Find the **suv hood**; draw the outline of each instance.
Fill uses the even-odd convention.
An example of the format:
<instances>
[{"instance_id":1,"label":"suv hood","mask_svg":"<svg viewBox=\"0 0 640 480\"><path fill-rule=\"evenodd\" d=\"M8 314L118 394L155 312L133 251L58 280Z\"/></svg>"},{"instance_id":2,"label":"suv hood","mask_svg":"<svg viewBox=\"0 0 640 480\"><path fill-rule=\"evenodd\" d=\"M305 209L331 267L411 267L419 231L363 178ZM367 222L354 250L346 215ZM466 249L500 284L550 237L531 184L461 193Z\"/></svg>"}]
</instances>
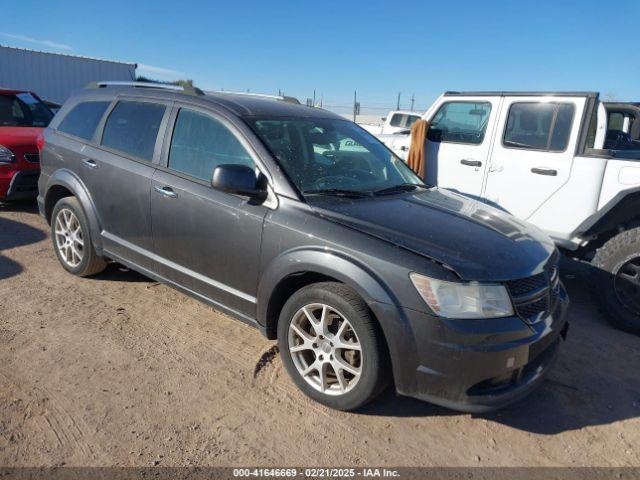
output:
<instances>
[{"instance_id":1,"label":"suv hood","mask_svg":"<svg viewBox=\"0 0 640 480\"><path fill-rule=\"evenodd\" d=\"M315 197L308 202L316 212L328 219L381 239L443 264L454 271L464 280L489 281L502 281L527 277L541 272L555 251L553 241L537 228L485 203L442 189L433 188L414 193L357 199L330 197Z\"/></svg>"}]
</instances>

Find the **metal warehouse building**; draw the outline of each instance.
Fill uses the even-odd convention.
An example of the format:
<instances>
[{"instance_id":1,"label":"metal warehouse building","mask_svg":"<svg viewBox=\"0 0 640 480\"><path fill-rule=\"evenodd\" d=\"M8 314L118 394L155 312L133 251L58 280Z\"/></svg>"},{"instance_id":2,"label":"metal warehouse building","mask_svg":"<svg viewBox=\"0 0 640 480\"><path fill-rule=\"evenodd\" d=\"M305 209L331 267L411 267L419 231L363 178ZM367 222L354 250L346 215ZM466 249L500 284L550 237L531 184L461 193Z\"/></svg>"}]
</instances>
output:
<instances>
[{"instance_id":1,"label":"metal warehouse building","mask_svg":"<svg viewBox=\"0 0 640 480\"><path fill-rule=\"evenodd\" d=\"M74 90L81 88L93 81L131 81L136 79L136 64L63 54L37 51L0 45L0 88L11 88L29 90L39 95L42 99L61 104L67 99Z\"/></svg>"}]
</instances>

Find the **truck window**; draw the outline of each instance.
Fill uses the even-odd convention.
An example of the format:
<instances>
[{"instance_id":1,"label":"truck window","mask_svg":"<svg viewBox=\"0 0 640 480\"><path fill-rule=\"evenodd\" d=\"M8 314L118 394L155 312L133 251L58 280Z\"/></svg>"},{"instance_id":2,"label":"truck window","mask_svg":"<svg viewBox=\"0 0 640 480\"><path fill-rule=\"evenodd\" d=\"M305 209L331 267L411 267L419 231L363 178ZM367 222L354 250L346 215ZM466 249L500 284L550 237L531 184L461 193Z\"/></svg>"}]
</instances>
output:
<instances>
[{"instance_id":1,"label":"truck window","mask_svg":"<svg viewBox=\"0 0 640 480\"><path fill-rule=\"evenodd\" d=\"M394 114L391 118L390 122L390 126L396 127L400 127L403 126L403 119L404 115L400 114Z\"/></svg>"},{"instance_id":2,"label":"truck window","mask_svg":"<svg viewBox=\"0 0 640 480\"><path fill-rule=\"evenodd\" d=\"M624 118L625 118L623 114L619 112L611 112L608 119L607 128L609 130L616 130L623 131Z\"/></svg>"},{"instance_id":3,"label":"truck window","mask_svg":"<svg viewBox=\"0 0 640 480\"><path fill-rule=\"evenodd\" d=\"M482 143L484 138L491 110L491 104L488 102L447 102L442 105L434 116L427 134L428 140L434 142L471 144L478 145Z\"/></svg>"},{"instance_id":4,"label":"truck window","mask_svg":"<svg viewBox=\"0 0 640 480\"><path fill-rule=\"evenodd\" d=\"M406 128L411 128L414 123L422 117L415 115L407 115L406 125Z\"/></svg>"},{"instance_id":5,"label":"truck window","mask_svg":"<svg viewBox=\"0 0 640 480\"><path fill-rule=\"evenodd\" d=\"M508 148L538 150L556 152L564 151L568 144L574 113L574 105L570 103L544 102L523 102L521 103L513 103L510 107L503 139L503 145Z\"/></svg>"}]
</instances>

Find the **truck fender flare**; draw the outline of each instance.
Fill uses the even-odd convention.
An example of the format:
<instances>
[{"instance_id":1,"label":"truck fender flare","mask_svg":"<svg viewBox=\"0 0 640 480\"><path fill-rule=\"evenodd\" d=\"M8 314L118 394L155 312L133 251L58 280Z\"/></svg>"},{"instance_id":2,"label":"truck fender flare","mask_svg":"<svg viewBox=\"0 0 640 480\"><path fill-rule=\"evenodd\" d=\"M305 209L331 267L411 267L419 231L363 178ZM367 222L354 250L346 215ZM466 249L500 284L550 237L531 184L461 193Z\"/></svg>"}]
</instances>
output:
<instances>
[{"instance_id":1,"label":"truck fender flare","mask_svg":"<svg viewBox=\"0 0 640 480\"><path fill-rule=\"evenodd\" d=\"M575 230L573 236L577 236L586 238L593 237L615 228L629 220L640 218L640 185L620 192L595 213L583 221Z\"/></svg>"},{"instance_id":2,"label":"truck fender flare","mask_svg":"<svg viewBox=\"0 0 640 480\"><path fill-rule=\"evenodd\" d=\"M76 174L67 169L59 169L50 178L46 185L45 203L52 187L57 186L62 186L71 192L79 201L83 209L89 223L91 240L95 249L98 254L102 254L101 225L94 203L91 197L83 183Z\"/></svg>"}]
</instances>

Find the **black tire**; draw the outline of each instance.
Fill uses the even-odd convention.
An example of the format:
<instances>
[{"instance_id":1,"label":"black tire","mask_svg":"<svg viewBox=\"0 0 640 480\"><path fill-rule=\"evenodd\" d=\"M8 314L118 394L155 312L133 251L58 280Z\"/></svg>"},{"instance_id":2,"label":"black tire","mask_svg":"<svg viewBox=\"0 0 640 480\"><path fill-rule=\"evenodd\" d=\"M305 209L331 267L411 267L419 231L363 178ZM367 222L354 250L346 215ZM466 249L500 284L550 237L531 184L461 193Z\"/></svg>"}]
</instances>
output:
<instances>
[{"instance_id":1,"label":"black tire","mask_svg":"<svg viewBox=\"0 0 640 480\"><path fill-rule=\"evenodd\" d=\"M620 272L627 273L629 266L629 262L640 264L640 226L620 233L609 240L597 251L591 263L593 267L591 278L592 295L598 308L611 324L620 329L640 336L640 293L635 298L621 291L621 282L626 281L627 289L635 287L620 276ZM640 274L636 272L636 281ZM640 291L636 288L636 293Z\"/></svg>"},{"instance_id":2,"label":"black tire","mask_svg":"<svg viewBox=\"0 0 640 480\"><path fill-rule=\"evenodd\" d=\"M90 233L89 224L83 209L78 201L75 197L66 197L59 200L54 207L51 218L51 233L54 250L59 261L64 268L71 273L78 276L83 277L94 275L104 270L107 263L104 258L98 256L92 243ZM56 240L56 220L59 214L64 209L70 210L76 217L80 226L83 241L82 258L77 266L72 266L64 260L61 252Z\"/></svg>"},{"instance_id":3,"label":"black tire","mask_svg":"<svg viewBox=\"0 0 640 480\"><path fill-rule=\"evenodd\" d=\"M285 304L280 315L278 325L278 343L281 357L287 371L297 386L308 396L318 402L335 409L347 411L358 409L371 401L382 392L389 382L388 356L382 333L367 305L354 290L343 284L332 282L324 282L307 286L294 293ZM315 303L325 304L337 310L347 318L357 336L361 347L361 370L360 377L350 391L337 395L329 395L313 388L302 376L296 367L289 349L289 327L295 315L302 307Z\"/></svg>"}]
</instances>

